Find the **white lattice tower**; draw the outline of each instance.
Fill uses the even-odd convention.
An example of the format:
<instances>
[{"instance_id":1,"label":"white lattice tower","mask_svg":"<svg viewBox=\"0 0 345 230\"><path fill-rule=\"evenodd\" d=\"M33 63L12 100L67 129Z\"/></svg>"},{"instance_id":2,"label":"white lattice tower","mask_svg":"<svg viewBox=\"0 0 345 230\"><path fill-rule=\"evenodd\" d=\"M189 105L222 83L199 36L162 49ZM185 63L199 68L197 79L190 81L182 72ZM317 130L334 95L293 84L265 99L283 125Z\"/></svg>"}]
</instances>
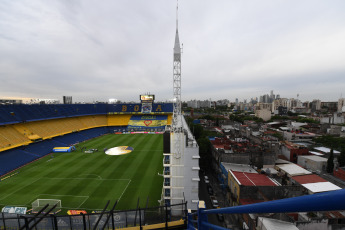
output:
<instances>
[{"instance_id":1,"label":"white lattice tower","mask_svg":"<svg viewBox=\"0 0 345 230\"><path fill-rule=\"evenodd\" d=\"M179 158L181 157L181 137L180 133L182 133L182 126L181 115L182 117L181 108L181 103L182 105L181 98L181 49L179 40L178 27L178 7L177 5L176 14L176 31L174 48L173 65L173 94L174 98L173 111L173 120L172 129L173 133L177 134L174 139L174 145L175 149L174 153L174 157Z\"/></svg>"}]
</instances>

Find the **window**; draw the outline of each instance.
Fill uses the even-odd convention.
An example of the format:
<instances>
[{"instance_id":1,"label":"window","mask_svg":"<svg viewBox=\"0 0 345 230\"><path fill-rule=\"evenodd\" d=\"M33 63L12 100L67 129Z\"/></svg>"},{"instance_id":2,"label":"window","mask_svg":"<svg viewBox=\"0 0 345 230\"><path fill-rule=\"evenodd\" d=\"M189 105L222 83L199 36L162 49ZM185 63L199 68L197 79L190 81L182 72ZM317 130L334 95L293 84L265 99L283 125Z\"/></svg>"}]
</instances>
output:
<instances>
[{"instance_id":1,"label":"window","mask_svg":"<svg viewBox=\"0 0 345 230\"><path fill-rule=\"evenodd\" d=\"M170 175L170 167L164 167L164 175Z\"/></svg>"},{"instance_id":2,"label":"window","mask_svg":"<svg viewBox=\"0 0 345 230\"><path fill-rule=\"evenodd\" d=\"M164 156L164 164L170 164L170 156Z\"/></svg>"},{"instance_id":3,"label":"window","mask_svg":"<svg viewBox=\"0 0 345 230\"><path fill-rule=\"evenodd\" d=\"M170 178L164 178L164 186L170 186Z\"/></svg>"},{"instance_id":4,"label":"window","mask_svg":"<svg viewBox=\"0 0 345 230\"><path fill-rule=\"evenodd\" d=\"M170 206L171 202L171 200L169 199L165 199L165 205Z\"/></svg>"},{"instance_id":5,"label":"window","mask_svg":"<svg viewBox=\"0 0 345 230\"><path fill-rule=\"evenodd\" d=\"M166 197L170 197L170 189L165 189L164 192L164 196Z\"/></svg>"}]
</instances>

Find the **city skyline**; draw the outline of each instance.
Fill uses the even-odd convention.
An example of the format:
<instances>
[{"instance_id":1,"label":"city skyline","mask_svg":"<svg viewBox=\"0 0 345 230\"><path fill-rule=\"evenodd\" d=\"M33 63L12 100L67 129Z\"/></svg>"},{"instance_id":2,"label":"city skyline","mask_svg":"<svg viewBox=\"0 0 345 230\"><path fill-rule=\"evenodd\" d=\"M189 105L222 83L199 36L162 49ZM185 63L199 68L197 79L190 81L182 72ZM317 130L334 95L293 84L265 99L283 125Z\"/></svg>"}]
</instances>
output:
<instances>
[{"instance_id":1,"label":"city skyline","mask_svg":"<svg viewBox=\"0 0 345 230\"><path fill-rule=\"evenodd\" d=\"M173 98L173 51L176 17L176 1L102 1L96 5L91 1L36 1L1 1L0 6L0 97L50 98L61 99L63 95L73 96L73 101L107 101L110 97L123 101L138 101L138 95L147 92L153 93L160 102ZM241 101L266 94L273 90L283 98L297 98L298 93L300 101L311 101L316 98L325 101L337 101L345 92L345 43L345 16L342 11L345 6L344 1L262 1L258 2L214 1L179 1L179 26L180 42L184 44L182 59L182 101L211 99L215 101L222 99L233 101L237 98Z\"/></svg>"}]
</instances>

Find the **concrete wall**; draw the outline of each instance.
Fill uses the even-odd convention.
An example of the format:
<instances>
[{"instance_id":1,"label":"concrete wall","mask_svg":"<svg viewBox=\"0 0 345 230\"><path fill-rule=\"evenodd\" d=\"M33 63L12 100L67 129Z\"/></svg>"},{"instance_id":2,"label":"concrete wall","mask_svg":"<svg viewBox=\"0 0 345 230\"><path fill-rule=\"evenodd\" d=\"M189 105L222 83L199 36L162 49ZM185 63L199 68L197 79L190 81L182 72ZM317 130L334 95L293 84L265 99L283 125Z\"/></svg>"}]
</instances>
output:
<instances>
[{"instance_id":1,"label":"concrete wall","mask_svg":"<svg viewBox=\"0 0 345 230\"><path fill-rule=\"evenodd\" d=\"M325 171L327 163L327 159L325 157L325 161L317 161L307 158L306 158L302 156L298 156L297 164L307 169L315 172L316 171L321 171L319 172Z\"/></svg>"}]
</instances>

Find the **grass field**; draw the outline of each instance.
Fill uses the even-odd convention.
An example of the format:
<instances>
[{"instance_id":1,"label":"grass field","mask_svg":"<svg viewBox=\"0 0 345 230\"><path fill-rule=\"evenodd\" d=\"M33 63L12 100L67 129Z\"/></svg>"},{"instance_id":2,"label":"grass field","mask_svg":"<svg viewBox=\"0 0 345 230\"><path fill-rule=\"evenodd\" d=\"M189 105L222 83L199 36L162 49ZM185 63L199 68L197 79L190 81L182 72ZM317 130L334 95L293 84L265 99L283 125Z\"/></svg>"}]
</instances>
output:
<instances>
[{"instance_id":1,"label":"grass field","mask_svg":"<svg viewBox=\"0 0 345 230\"><path fill-rule=\"evenodd\" d=\"M108 209L118 200L117 210L124 209L134 209L137 205L138 198L140 198L140 207L146 207L147 197L149 197L149 206L158 206L161 194L163 181L163 177L157 174L162 173L163 167L162 163L163 157L163 139L162 135L136 134L126 134L118 135L110 134L87 141L76 145L77 151L70 153L54 153L54 157L47 156L18 170L19 173L5 180L0 182L0 208L7 205L12 206L22 206L31 208L31 203L37 199L61 199L63 208L61 214L66 214L66 210L71 209L79 209L89 211L103 209L107 201L111 199L111 204ZM111 156L107 155L103 152L104 148L118 147L116 146L129 146L134 148L133 152L125 155L115 156ZM100 151L90 154L81 152L82 147L89 149L97 149Z\"/></svg>"}]
</instances>

